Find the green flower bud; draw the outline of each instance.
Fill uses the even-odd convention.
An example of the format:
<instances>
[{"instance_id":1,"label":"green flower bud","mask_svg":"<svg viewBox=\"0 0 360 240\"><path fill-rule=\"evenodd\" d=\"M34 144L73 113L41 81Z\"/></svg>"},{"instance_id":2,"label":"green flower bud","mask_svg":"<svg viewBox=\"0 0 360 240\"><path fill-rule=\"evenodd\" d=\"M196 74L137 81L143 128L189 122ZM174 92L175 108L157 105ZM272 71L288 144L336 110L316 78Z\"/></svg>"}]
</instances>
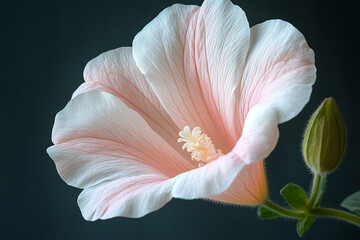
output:
<instances>
[{"instance_id":1,"label":"green flower bud","mask_svg":"<svg viewBox=\"0 0 360 240\"><path fill-rule=\"evenodd\" d=\"M314 113L309 122L304 135L303 146L303 156L308 166L316 173L327 173L331 172L337 168L341 162L345 152L346 144L346 135L345 124L334 99L332 98L326 98Z\"/></svg>"}]
</instances>

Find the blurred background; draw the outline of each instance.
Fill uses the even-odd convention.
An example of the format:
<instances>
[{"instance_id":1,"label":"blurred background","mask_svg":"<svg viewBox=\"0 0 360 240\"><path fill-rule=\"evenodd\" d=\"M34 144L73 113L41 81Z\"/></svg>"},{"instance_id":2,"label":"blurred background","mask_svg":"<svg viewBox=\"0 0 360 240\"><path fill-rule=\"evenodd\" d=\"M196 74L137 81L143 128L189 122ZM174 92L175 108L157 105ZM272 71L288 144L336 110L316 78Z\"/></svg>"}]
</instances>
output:
<instances>
[{"instance_id":1,"label":"blurred background","mask_svg":"<svg viewBox=\"0 0 360 240\"><path fill-rule=\"evenodd\" d=\"M87 62L102 52L122 46L131 46L133 37L163 9L177 2L172 0L56 1L0 1L1 80L0 189L0 239L216 239L298 239L295 228L296 222L282 219L262 221L257 218L255 208L226 206L200 200L188 201L175 199L159 210L140 219L117 218L104 221L88 222L83 219L76 202L80 190L67 186L58 175L53 162L46 153L46 148L52 145L50 137L55 114L65 106L74 90L83 82L82 73ZM285 204L278 191L286 184L292 182L308 189L311 182L311 176L303 162L300 149L304 128L311 114L325 97L331 96L336 99L347 125L348 141L347 153L339 169L328 177L328 187L323 200L324 206L337 207L345 197L360 189L359 173L360 165L359 68L359 10L354 1L274 0L233 0L235 4L240 5L246 13L251 26L269 19L282 19L290 22L302 32L316 55L317 79L310 102L296 118L280 126L280 139L276 149L266 161L267 174L270 196L276 203ZM318 219L303 239L360 239L360 229L344 223L328 219ZM202 5L200 0L181 0L180 3Z\"/></svg>"}]
</instances>

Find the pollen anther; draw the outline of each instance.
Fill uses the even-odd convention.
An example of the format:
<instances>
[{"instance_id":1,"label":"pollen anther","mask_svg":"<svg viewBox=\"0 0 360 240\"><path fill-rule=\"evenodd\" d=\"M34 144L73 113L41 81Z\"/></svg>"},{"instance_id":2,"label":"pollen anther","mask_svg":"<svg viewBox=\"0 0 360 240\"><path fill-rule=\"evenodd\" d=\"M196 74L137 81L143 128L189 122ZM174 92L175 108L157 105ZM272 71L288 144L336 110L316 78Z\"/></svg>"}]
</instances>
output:
<instances>
[{"instance_id":1,"label":"pollen anther","mask_svg":"<svg viewBox=\"0 0 360 240\"><path fill-rule=\"evenodd\" d=\"M197 167L201 167L208 163L217 159L223 155L220 149L216 149L210 137L205 134L201 132L201 127L196 127L191 131L189 126L185 126L183 130L179 132L179 136L182 137L178 139L178 142L185 142L182 147L182 149L187 150L191 155L191 160L199 162Z\"/></svg>"}]
</instances>

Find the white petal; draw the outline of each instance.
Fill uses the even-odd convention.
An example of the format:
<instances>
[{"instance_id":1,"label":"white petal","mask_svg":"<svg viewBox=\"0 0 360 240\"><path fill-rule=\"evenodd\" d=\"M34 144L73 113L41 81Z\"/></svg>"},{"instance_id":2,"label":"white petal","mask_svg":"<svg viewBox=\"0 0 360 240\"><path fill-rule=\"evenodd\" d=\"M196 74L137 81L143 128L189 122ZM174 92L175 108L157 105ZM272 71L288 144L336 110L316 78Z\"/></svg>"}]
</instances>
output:
<instances>
[{"instance_id":1,"label":"white petal","mask_svg":"<svg viewBox=\"0 0 360 240\"><path fill-rule=\"evenodd\" d=\"M93 90L98 90L105 91L120 98L128 107L134 110L142 116L153 130L163 137L167 142L182 153L176 141L179 129L169 116L160 103L158 98L149 84L146 78L137 67L132 56L132 48L128 47L121 47L101 54L95 58L88 62L84 70L84 76L85 82L76 91L73 95L73 97L81 93Z\"/></svg>"},{"instance_id":2,"label":"white petal","mask_svg":"<svg viewBox=\"0 0 360 240\"><path fill-rule=\"evenodd\" d=\"M234 153L230 153L204 166L182 174L178 176L178 178L173 188L173 196L177 198L186 199L193 199L209 197L215 195L219 194L226 190L232 183L241 170L246 164Z\"/></svg>"},{"instance_id":3,"label":"white petal","mask_svg":"<svg viewBox=\"0 0 360 240\"><path fill-rule=\"evenodd\" d=\"M135 61L141 71L145 74L164 107L180 129L189 124L191 128L198 126L214 140L216 146L226 152L231 150L231 145L237 142L231 129L233 128L234 100L233 92L241 78L249 42L249 27L244 13L239 7L235 6L229 1L220 1L208 0L199 8L191 6L175 5L164 10L135 37L133 44L133 53Z\"/></svg>"},{"instance_id":4,"label":"white petal","mask_svg":"<svg viewBox=\"0 0 360 240\"><path fill-rule=\"evenodd\" d=\"M105 92L91 91L79 95L70 101L66 107L56 115L52 138L55 146L47 150L56 163L59 173L68 184L81 188L95 185L102 181L133 175L135 169L131 165L135 161L144 165L144 174L149 172L149 168L165 176L172 177L194 167L180 155L163 139L150 128L140 115L128 107L118 98Z\"/></svg>"},{"instance_id":5,"label":"white petal","mask_svg":"<svg viewBox=\"0 0 360 240\"><path fill-rule=\"evenodd\" d=\"M152 162L147 154L131 146L110 140L91 138L79 138L49 147L47 151L55 163L60 176L68 184L80 188L84 188L96 185L100 183L127 177L137 176L147 174L158 174L158 170L147 164Z\"/></svg>"},{"instance_id":6,"label":"white petal","mask_svg":"<svg viewBox=\"0 0 360 240\"><path fill-rule=\"evenodd\" d=\"M297 29L287 22L279 20L271 20L257 25L251 28L251 42L246 66L244 71L244 75L237 91L238 97L239 111L238 116L240 121L252 107L258 104L266 105L274 109L278 116L279 123L285 122L298 114L309 100L313 85L316 78L316 69L314 63L314 54L307 44L305 38Z\"/></svg>"},{"instance_id":7,"label":"white petal","mask_svg":"<svg viewBox=\"0 0 360 240\"><path fill-rule=\"evenodd\" d=\"M246 119L243 134L231 152L220 158L200 168L179 175L173 189L173 193L174 197L187 199L208 198L219 200L223 200L228 202L229 194L224 191L230 190L232 196L238 196L242 193L242 198L238 198L238 203L254 204L255 202L260 203L266 195L266 187L265 176L263 172L259 170L257 165L254 165L256 171L252 168L254 163L261 161L267 157L275 147L279 136L278 129L278 121L276 112L267 106L258 105L251 109ZM260 186L245 185L249 183L260 183ZM251 178L260 178L256 181L250 181ZM237 186L237 188L233 187L229 190L229 186ZM215 196L224 193L222 196Z\"/></svg>"},{"instance_id":8,"label":"white petal","mask_svg":"<svg viewBox=\"0 0 360 240\"><path fill-rule=\"evenodd\" d=\"M94 221L98 219L106 219L121 216L136 218L141 217L153 211L157 210L170 201L172 197L171 190L173 185L174 179L167 179L160 175L144 175L140 176L131 177L103 183L83 190L78 199L78 204L81 210L83 217L87 220Z\"/></svg>"},{"instance_id":9,"label":"white petal","mask_svg":"<svg viewBox=\"0 0 360 240\"><path fill-rule=\"evenodd\" d=\"M242 135L235 146L232 152L236 153L241 159L247 163L250 163L260 161L266 158L272 151L275 147L277 143L279 137L278 122L278 117L276 113L272 108L265 105L257 105L251 109L246 118L243 130Z\"/></svg>"}]
</instances>

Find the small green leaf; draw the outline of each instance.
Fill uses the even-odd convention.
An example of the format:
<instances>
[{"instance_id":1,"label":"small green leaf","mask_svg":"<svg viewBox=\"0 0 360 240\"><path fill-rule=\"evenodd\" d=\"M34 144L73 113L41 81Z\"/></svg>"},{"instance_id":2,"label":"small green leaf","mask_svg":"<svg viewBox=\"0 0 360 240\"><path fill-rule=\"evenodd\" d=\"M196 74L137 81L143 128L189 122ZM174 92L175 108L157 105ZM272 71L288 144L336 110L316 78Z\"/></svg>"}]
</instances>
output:
<instances>
[{"instance_id":1,"label":"small green leaf","mask_svg":"<svg viewBox=\"0 0 360 240\"><path fill-rule=\"evenodd\" d=\"M358 214L360 214L360 191L358 191L347 197L341 204L341 206L349 210Z\"/></svg>"},{"instance_id":2,"label":"small green leaf","mask_svg":"<svg viewBox=\"0 0 360 240\"><path fill-rule=\"evenodd\" d=\"M314 222L315 221L315 217L307 216L309 217L303 218L305 219L300 219L297 224L297 231L300 237L301 237L309 230L311 226Z\"/></svg>"},{"instance_id":3,"label":"small green leaf","mask_svg":"<svg viewBox=\"0 0 360 240\"><path fill-rule=\"evenodd\" d=\"M294 184L287 184L280 192L280 193L285 199L288 203L288 204L296 209L305 209L307 205L308 198L307 195L304 190L300 187Z\"/></svg>"},{"instance_id":4,"label":"small green leaf","mask_svg":"<svg viewBox=\"0 0 360 240\"><path fill-rule=\"evenodd\" d=\"M266 207L260 206L257 211L257 215L259 218L263 218L267 219L272 218L280 217L282 216L278 213L267 208Z\"/></svg>"}]
</instances>

